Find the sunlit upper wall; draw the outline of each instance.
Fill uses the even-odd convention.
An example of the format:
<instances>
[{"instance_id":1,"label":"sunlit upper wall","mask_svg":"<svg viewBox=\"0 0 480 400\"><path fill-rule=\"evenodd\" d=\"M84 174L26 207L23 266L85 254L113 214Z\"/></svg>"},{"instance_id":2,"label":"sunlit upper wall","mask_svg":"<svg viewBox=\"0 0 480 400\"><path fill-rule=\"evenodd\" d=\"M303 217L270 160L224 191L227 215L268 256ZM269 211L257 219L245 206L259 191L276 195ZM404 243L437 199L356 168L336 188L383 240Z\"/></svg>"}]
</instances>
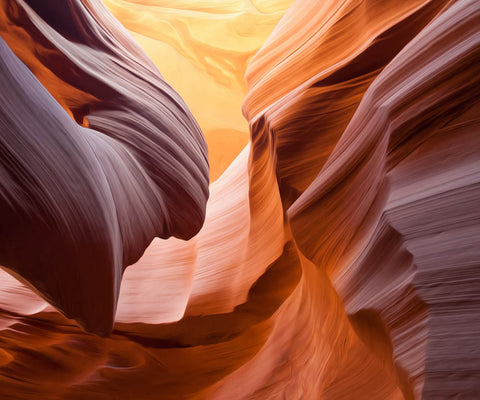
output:
<instances>
[{"instance_id":1,"label":"sunlit upper wall","mask_svg":"<svg viewBox=\"0 0 480 400\"><path fill-rule=\"evenodd\" d=\"M228 166L249 140L248 125L241 112L241 105L247 90L244 75L249 60L265 42L271 32L293 0L102 0L113 14L132 34L155 63L165 78L184 99L199 123L204 133L208 144L211 169L211 181L215 180Z\"/></svg>"}]
</instances>

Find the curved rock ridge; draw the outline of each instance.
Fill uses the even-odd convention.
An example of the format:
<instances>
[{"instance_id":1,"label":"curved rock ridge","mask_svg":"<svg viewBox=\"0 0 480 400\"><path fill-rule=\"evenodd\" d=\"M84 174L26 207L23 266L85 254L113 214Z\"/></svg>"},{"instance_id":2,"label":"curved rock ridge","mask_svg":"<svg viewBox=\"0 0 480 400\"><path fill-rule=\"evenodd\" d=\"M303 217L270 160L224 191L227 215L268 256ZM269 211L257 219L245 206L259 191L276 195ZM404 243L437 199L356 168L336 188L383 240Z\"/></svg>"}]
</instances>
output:
<instances>
[{"instance_id":1,"label":"curved rock ridge","mask_svg":"<svg viewBox=\"0 0 480 400\"><path fill-rule=\"evenodd\" d=\"M112 329L123 269L138 260L154 237L166 238L170 236L188 239L195 235L203 224L208 193L208 166L206 146L201 131L182 100L163 80L158 71L124 30L98 2L62 2L2 2L0 30L2 36L40 81L17 59L2 40L1 49L2 194L1 198L2 232L0 248L0 263L27 282L69 317L77 319L87 330L104 334Z\"/></svg>"},{"instance_id":2,"label":"curved rock ridge","mask_svg":"<svg viewBox=\"0 0 480 400\"><path fill-rule=\"evenodd\" d=\"M265 47L254 57L247 75L252 87L244 105L245 114L254 121L261 120L277 145L277 176L293 238L302 253L326 273L345 306L345 311L356 334L392 375L404 398L447 398L456 396L477 397L480 380L478 354L471 354L474 338L480 330L477 312L479 298L471 292L478 282L479 203L480 144L478 134L480 113L475 101L478 97L479 16L478 2L455 2L392 3L383 10L376 6L371 22L363 21L367 27L377 28L379 21L388 22L371 37L360 54L351 31L345 30L345 21L368 17L371 2L348 2L336 5L325 11L330 17L326 31L316 28L317 41L304 43L294 52L281 38L289 32L280 24ZM305 53L327 65L312 75L293 73ZM289 28L295 14L311 13L314 3L305 2L291 8L283 21ZM261 71L269 56L275 64L275 74ZM282 71L299 79L293 83L276 80ZM332 47L343 39L351 37L352 47ZM467 326L462 337L454 335L458 322ZM315 70L320 64L311 62L302 68ZM346 383L344 397L352 396L350 386ZM278 53L283 47L288 57L282 58ZM289 84L298 86L288 92ZM343 397L340 391L333 398Z\"/></svg>"},{"instance_id":3,"label":"curved rock ridge","mask_svg":"<svg viewBox=\"0 0 480 400\"><path fill-rule=\"evenodd\" d=\"M124 272L114 329L108 338L88 334L8 274L0 274L0 392L5 398L128 399L366 399L391 400L480 398L480 362L477 339L480 333L480 249L480 109L478 102L480 95L480 6L476 0L342 1L296 0L250 63L245 77L250 88L242 109L250 124L251 142L211 187L204 224L196 236L187 241L154 239L141 258ZM65 108L75 92L67 85L70 95L61 96L26 58L22 60ZM137 7L164 6L168 2L140 0L121 3ZM251 1L259 10L275 9L277 1ZM76 126L72 119L62 118L79 131L105 132ZM224 2L226 12L232 12L237 2ZM178 9L189 8L190 1L176 2ZM96 118L84 118L91 127Z\"/></svg>"}]
</instances>

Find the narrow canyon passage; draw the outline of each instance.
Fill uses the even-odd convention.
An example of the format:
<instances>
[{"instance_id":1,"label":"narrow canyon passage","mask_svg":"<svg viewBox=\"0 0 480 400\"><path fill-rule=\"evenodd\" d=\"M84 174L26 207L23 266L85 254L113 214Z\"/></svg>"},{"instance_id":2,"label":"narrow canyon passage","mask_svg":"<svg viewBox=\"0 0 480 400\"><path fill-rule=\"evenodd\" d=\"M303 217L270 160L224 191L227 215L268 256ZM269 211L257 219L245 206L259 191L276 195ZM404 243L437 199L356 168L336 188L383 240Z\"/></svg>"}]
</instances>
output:
<instances>
[{"instance_id":1,"label":"narrow canyon passage","mask_svg":"<svg viewBox=\"0 0 480 400\"><path fill-rule=\"evenodd\" d=\"M480 185L480 4L474 0L342 0L180 0L0 0L0 379L0 399L381 399L480 399Z\"/></svg>"}]
</instances>

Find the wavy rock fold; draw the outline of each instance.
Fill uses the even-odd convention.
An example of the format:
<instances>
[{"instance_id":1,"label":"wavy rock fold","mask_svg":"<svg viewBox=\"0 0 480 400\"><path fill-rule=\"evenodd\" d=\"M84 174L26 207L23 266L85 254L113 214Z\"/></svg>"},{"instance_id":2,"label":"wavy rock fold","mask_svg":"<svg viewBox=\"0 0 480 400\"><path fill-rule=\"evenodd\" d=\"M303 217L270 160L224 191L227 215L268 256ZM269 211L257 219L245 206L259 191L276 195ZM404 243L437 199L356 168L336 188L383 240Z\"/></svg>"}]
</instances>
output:
<instances>
[{"instance_id":1,"label":"wavy rock fold","mask_svg":"<svg viewBox=\"0 0 480 400\"><path fill-rule=\"evenodd\" d=\"M295 0L261 48L250 60L251 46L243 47L248 90L242 108L249 125L250 141L209 190L205 140L191 113L128 33L98 1L1 1L0 88L1 213L0 263L23 284L0 270L0 392L5 398L138 399L474 399L480 397L480 291L480 73L480 6L476 0L341 1ZM105 1L128 29L174 46L200 69L221 65L208 79L231 77L240 86L239 68L229 65L223 52L214 59L199 56L214 53L207 36L188 47L184 27L196 12L221 24L223 14L236 18L240 32L246 11L272 20L289 5L280 1L177 2L173 12L166 1ZM171 19L156 27L150 20L156 7ZM184 36L174 34L166 26L175 26ZM168 64L167 57L153 61Z\"/></svg>"}]
</instances>

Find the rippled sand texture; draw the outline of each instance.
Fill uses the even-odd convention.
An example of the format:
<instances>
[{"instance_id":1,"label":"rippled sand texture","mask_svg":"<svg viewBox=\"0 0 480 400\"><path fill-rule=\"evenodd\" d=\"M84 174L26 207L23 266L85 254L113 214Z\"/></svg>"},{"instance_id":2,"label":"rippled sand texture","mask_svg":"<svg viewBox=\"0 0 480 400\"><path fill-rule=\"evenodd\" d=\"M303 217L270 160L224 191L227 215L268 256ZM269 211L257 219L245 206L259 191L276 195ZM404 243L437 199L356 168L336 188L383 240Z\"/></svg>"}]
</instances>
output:
<instances>
[{"instance_id":1,"label":"rippled sand texture","mask_svg":"<svg viewBox=\"0 0 480 400\"><path fill-rule=\"evenodd\" d=\"M293 0L156 0L152 1L124 0L103 0L104 4L119 21L131 32L133 36L151 58L167 81L181 95L197 120L204 134L209 148L210 174L211 181L216 180L225 170L248 142L249 136L248 124L241 112L241 106L248 89L244 77L248 62L264 43Z\"/></svg>"},{"instance_id":2,"label":"rippled sand texture","mask_svg":"<svg viewBox=\"0 0 480 400\"><path fill-rule=\"evenodd\" d=\"M250 61L245 78L249 88L242 110L250 123L251 142L211 187L204 222L198 234L186 242L187 234L166 240L154 239L138 262L124 271L113 333L105 337L89 334L5 272L0 275L0 392L2 398L137 399L475 399L480 397L480 365L479 361L480 309L480 104L480 7L477 1L338 1L295 0L263 47ZM46 102L45 90L2 43L1 85L16 85L25 102L9 93L8 101L18 105L0 118L32 141L34 128L20 129L25 106L34 111L27 121L61 120L62 131L50 125L50 136L79 137L81 131L109 134L110 108L102 120L91 109L79 119L74 97L90 104L95 86L78 86L97 79L103 59L90 57L91 67L75 69L84 71L80 83L67 85L66 71L71 71L58 58L97 51L91 41L77 41L64 48L55 40L56 51L39 51L43 36L26 22L25 15L14 12L16 23L0 25L3 39L61 105ZM106 104L124 107L121 122L113 118L118 136L133 129L146 133L137 122L141 115L151 129L164 126L154 115L139 113L135 100L146 107L173 106L168 99L150 95L151 76L143 81L145 96L124 97ZM137 66L156 74L153 66L123 31L122 42L106 41L120 54L140 60ZM84 1L87 10L96 9L91 31L115 23L98 2ZM85 278L96 279L86 262L84 271L68 264L52 250L49 257L66 271L74 269ZM22 247L25 228L7 228L17 236L9 254L38 254ZM193 185L201 185L201 163L181 158L193 171L186 179ZM94 226L82 225L86 233L105 232L103 219ZM167 161L157 160L152 167L172 172ZM104 111L105 92L98 90L94 96ZM58 251L74 260L73 253L60 242ZM192 124L180 137L196 137ZM179 146L185 152L197 143L189 140ZM2 155L2 168L10 173L12 167ZM63 110L89 129L77 127ZM79 11L80 1L63 2ZM69 164L51 154L55 165ZM116 218L129 222L129 210ZM41 117L36 110L57 110ZM128 78L142 79L143 69ZM135 220L134 228L143 229L142 220ZM27 37L30 45L14 45ZM59 200L58 212L69 207ZM194 124L183 106L184 118ZM69 165L85 165L73 158ZM198 187L186 185L194 194ZM77 305L73 292L68 298ZM11 12L4 1L2 9ZM53 231L64 232L52 224Z\"/></svg>"}]
</instances>

